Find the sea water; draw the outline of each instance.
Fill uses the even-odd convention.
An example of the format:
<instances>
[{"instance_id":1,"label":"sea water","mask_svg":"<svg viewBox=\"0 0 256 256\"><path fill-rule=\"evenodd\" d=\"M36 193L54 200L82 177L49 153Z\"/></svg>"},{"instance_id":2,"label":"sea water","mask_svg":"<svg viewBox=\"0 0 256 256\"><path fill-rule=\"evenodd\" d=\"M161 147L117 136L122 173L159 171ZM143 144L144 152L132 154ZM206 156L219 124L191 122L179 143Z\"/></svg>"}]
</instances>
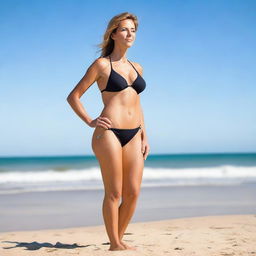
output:
<instances>
[{"instance_id":1,"label":"sea water","mask_svg":"<svg viewBox=\"0 0 256 256\"><path fill-rule=\"evenodd\" d=\"M256 153L217 153L213 154L163 154L149 155L144 164L142 187L149 186L201 186L230 185L256 182ZM40 157L0 157L0 194L28 192L29 191L35 191L93 189L104 189L99 163L94 156L44 156ZM130 171L135 172L140 171L132 168ZM108 173L111 175L111 168Z\"/></svg>"}]
</instances>

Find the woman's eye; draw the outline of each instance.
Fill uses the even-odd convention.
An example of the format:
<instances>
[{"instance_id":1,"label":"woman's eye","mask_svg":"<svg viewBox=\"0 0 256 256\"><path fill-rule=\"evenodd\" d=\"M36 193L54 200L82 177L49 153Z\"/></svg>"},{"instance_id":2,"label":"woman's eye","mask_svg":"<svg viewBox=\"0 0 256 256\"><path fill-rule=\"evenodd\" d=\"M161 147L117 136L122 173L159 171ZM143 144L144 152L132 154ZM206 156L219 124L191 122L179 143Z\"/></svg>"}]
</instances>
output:
<instances>
[{"instance_id":1,"label":"woman's eye","mask_svg":"<svg viewBox=\"0 0 256 256\"><path fill-rule=\"evenodd\" d=\"M127 29L122 29L122 31L125 31ZM134 33L137 31L130 31Z\"/></svg>"}]
</instances>

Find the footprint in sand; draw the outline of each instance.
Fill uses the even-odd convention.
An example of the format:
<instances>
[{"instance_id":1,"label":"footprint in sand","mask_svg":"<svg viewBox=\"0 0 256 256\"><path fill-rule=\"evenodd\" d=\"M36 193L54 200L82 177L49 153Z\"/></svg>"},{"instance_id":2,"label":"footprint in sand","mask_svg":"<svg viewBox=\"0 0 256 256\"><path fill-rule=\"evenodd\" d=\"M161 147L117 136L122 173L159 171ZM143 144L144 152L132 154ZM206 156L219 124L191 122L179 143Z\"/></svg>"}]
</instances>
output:
<instances>
[{"instance_id":1,"label":"footprint in sand","mask_svg":"<svg viewBox=\"0 0 256 256\"><path fill-rule=\"evenodd\" d=\"M182 234L183 236L183 233L178 235L174 238L177 239L178 239Z\"/></svg>"},{"instance_id":2,"label":"footprint in sand","mask_svg":"<svg viewBox=\"0 0 256 256\"><path fill-rule=\"evenodd\" d=\"M181 247L178 247L174 248L174 250L183 250L183 248Z\"/></svg>"},{"instance_id":3,"label":"footprint in sand","mask_svg":"<svg viewBox=\"0 0 256 256\"><path fill-rule=\"evenodd\" d=\"M213 226L208 227L211 229L233 229L233 227L221 227Z\"/></svg>"}]
</instances>

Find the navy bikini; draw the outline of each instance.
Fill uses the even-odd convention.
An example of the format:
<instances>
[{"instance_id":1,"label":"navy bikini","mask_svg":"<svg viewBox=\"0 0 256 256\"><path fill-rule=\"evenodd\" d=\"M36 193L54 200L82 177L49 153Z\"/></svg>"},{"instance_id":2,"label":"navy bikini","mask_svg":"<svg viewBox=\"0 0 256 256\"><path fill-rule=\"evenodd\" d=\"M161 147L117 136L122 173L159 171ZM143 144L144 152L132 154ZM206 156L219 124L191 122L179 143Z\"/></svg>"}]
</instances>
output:
<instances>
[{"instance_id":1,"label":"navy bikini","mask_svg":"<svg viewBox=\"0 0 256 256\"><path fill-rule=\"evenodd\" d=\"M140 75L136 69L133 65L128 59L128 61L133 67L135 70L137 74L137 77L134 82L130 85L129 86L126 80L125 80L123 76L122 76L113 69L111 59L110 57L111 70L109 78L105 89L101 90L101 92L107 91L112 92L117 92L125 89L128 87L132 87L137 93L138 94L144 90L146 86L146 84L144 80Z\"/></svg>"},{"instance_id":2,"label":"navy bikini","mask_svg":"<svg viewBox=\"0 0 256 256\"><path fill-rule=\"evenodd\" d=\"M128 61L132 66L135 70L137 74L137 76L133 83L129 86L125 78L118 73L113 69L111 59L109 55L110 60L111 70L109 78L105 89L101 90L101 93L105 91L112 92L116 92L121 91L129 87L133 88L137 93L138 94L142 92L145 88L146 87L146 83L145 81L140 75L132 63L128 60ZM108 129L108 130L112 130L120 142L122 147L126 145L136 134L141 128L141 124L140 126L132 129L109 128Z\"/></svg>"}]
</instances>

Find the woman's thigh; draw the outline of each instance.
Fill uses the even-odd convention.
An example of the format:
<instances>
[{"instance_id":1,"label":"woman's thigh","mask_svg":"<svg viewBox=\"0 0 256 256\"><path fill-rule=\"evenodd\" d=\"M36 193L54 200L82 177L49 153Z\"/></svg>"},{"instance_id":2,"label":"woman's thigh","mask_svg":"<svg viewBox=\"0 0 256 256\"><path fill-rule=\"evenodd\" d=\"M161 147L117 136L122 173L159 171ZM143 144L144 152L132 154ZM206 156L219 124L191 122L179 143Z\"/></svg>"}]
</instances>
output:
<instances>
[{"instance_id":1,"label":"woman's thigh","mask_svg":"<svg viewBox=\"0 0 256 256\"><path fill-rule=\"evenodd\" d=\"M144 162L143 155L141 149L142 144L141 141L141 130L139 130L136 134L122 149L122 154L123 160L122 158L123 170L123 181L122 194L123 196L138 195L140 190L140 187L142 180L144 166Z\"/></svg>"},{"instance_id":2,"label":"woman's thigh","mask_svg":"<svg viewBox=\"0 0 256 256\"><path fill-rule=\"evenodd\" d=\"M99 162L102 176L105 189L105 194L112 195L110 196L120 197L122 192L122 148L114 133L110 130L105 130L99 127L96 127L93 134L92 139L92 147L93 151ZM98 138L97 137L98 135L102 135Z\"/></svg>"}]
</instances>

